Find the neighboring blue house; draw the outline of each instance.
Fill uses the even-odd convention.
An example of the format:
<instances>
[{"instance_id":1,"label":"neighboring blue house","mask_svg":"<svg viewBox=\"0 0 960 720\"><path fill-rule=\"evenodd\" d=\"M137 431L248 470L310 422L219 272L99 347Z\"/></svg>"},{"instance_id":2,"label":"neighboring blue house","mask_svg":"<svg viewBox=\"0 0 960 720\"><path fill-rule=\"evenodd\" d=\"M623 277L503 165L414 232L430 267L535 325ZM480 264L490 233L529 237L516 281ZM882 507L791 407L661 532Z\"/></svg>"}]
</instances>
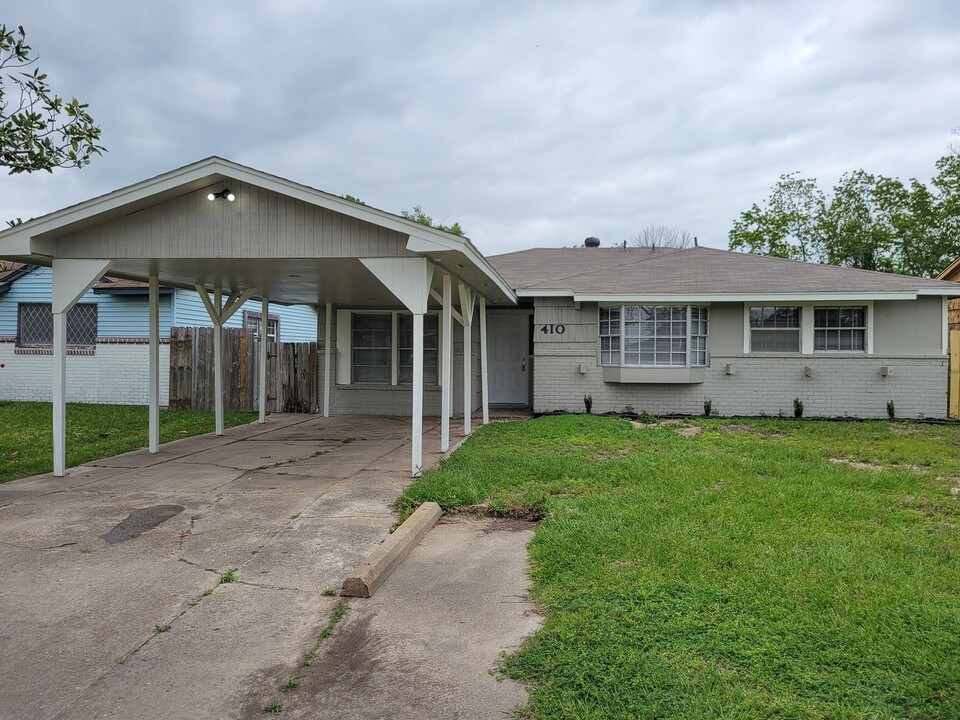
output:
<instances>
[{"instance_id":1,"label":"neighboring blue house","mask_svg":"<svg viewBox=\"0 0 960 720\"><path fill-rule=\"evenodd\" d=\"M84 295L68 316L68 350L69 402L143 404L147 403L148 333L148 288L146 283L105 278ZM52 372L52 317L50 310L53 277L49 268L15 264L6 270L0 270L0 400L49 401ZM161 349L161 368L169 367L169 339L171 327L208 327L212 325L201 299L195 291L161 287L159 310ZM309 306L283 306L271 303L268 336L283 343L316 341L317 311ZM249 327L259 336L261 323L261 303L256 299L244 304L224 326L234 328ZM169 372L161 372L161 404L167 405Z\"/></svg>"}]
</instances>

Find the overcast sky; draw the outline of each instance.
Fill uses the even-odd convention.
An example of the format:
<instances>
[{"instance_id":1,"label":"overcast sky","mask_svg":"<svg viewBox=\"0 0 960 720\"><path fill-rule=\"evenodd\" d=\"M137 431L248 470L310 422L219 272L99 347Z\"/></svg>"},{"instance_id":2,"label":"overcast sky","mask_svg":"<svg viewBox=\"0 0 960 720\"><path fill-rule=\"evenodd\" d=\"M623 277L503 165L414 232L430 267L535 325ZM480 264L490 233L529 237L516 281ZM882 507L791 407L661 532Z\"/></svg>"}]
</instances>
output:
<instances>
[{"instance_id":1,"label":"overcast sky","mask_svg":"<svg viewBox=\"0 0 960 720\"><path fill-rule=\"evenodd\" d=\"M761 201L781 173L798 170L831 185L843 171L859 168L903 178L928 179L960 120L960 4L953 0L796 1L718 2L683 0L653 2L446 0L405 0L393 3L274 0L267 2L32 1L3 9L0 23L24 26L55 91L87 101L109 151L85 169L0 177L0 219L36 216L215 154L336 194L349 193L392 213L419 204L438 220L458 221L486 255L525 248L573 245L594 234L606 245L621 242L649 224L677 225L699 236L701 244L724 248L732 221L753 203Z\"/></svg>"}]
</instances>

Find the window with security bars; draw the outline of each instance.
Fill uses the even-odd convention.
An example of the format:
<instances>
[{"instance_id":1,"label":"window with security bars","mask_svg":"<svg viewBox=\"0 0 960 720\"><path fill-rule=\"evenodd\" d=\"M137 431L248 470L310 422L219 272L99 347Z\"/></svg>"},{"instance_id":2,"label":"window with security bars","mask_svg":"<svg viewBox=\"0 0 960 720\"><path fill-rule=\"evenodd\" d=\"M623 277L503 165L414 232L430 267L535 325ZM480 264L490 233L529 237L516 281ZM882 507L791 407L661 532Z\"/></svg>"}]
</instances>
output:
<instances>
[{"instance_id":1,"label":"window with security bars","mask_svg":"<svg viewBox=\"0 0 960 720\"><path fill-rule=\"evenodd\" d=\"M47 348L53 346L53 325L52 306L48 303L20 303L18 307L18 347ZM78 303L67 314L67 347L72 348L95 348L98 331L98 316L96 304Z\"/></svg>"},{"instance_id":2,"label":"window with security bars","mask_svg":"<svg viewBox=\"0 0 960 720\"><path fill-rule=\"evenodd\" d=\"M866 307L859 306L849 307L814 307L814 351L864 352L866 348Z\"/></svg>"},{"instance_id":3,"label":"window with security bars","mask_svg":"<svg viewBox=\"0 0 960 720\"><path fill-rule=\"evenodd\" d=\"M750 307L749 313L751 352L800 352L801 344L801 308L796 306L762 306L764 307Z\"/></svg>"}]
</instances>

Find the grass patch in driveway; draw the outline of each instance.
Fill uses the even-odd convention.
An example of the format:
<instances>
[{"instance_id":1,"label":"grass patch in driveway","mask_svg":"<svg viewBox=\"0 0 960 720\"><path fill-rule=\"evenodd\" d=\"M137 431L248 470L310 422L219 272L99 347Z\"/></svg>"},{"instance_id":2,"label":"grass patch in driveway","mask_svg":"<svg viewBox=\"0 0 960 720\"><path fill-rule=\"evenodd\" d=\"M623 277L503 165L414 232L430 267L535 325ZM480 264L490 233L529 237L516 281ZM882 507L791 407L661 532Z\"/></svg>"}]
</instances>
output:
<instances>
[{"instance_id":1,"label":"grass patch in driveway","mask_svg":"<svg viewBox=\"0 0 960 720\"><path fill-rule=\"evenodd\" d=\"M447 508L486 503L495 511L522 514L537 510L545 515L530 546L534 598L546 615L545 627L502 665L505 673L528 682L532 697L520 715L542 718L958 718L960 708L960 495L954 493L960 474L960 427L911 425L886 422L749 421L695 420L684 424L702 428L701 435L681 435L676 424L637 429L623 420L585 416L564 416L481 427L450 459L412 485L399 502L404 512L429 499Z\"/></svg>"},{"instance_id":2,"label":"grass patch in driveway","mask_svg":"<svg viewBox=\"0 0 960 720\"><path fill-rule=\"evenodd\" d=\"M146 447L148 443L148 407L141 406L82 404L67 404L66 450L68 467ZM52 407L50 403L1 401L0 409L0 483L52 471ZM162 410L160 414L160 441L165 442L214 431L214 412ZM224 426L231 427L249 422L256 416L252 413L224 412Z\"/></svg>"}]
</instances>

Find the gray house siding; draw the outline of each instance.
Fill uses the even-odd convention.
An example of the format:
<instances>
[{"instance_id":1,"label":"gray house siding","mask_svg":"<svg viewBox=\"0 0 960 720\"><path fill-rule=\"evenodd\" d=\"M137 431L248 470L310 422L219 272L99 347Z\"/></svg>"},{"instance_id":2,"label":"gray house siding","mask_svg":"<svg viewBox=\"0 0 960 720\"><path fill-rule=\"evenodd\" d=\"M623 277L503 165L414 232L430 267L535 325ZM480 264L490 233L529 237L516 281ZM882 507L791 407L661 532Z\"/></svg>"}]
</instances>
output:
<instances>
[{"instance_id":1,"label":"gray house siding","mask_svg":"<svg viewBox=\"0 0 960 720\"><path fill-rule=\"evenodd\" d=\"M349 349L343 348L343 354L337 352L337 311L332 314L331 334L332 341L331 356L331 415L388 415L409 416L412 409L412 385L365 384L359 383L341 384L336 382L336 365L338 356L349 358ZM463 328L453 320L453 413L462 414L463 402ZM481 407L480 350L479 321L476 316L473 323L472 366L472 385L473 411ZM441 389L438 384L425 384L423 405L425 416L439 416L441 408ZM321 321L320 345L318 351L318 403L322 408L325 354L323 345L325 330ZM385 308L383 312L390 312L398 308Z\"/></svg>"},{"instance_id":2,"label":"gray house siding","mask_svg":"<svg viewBox=\"0 0 960 720\"><path fill-rule=\"evenodd\" d=\"M629 405L639 412L701 414L704 399L710 398L716 411L725 415L792 415L795 396L804 402L806 416L834 416L885 417L887 401L892 400L900 417L945 417L947 408L947 359L941 351L941 298L926 298L916 301L883 301L874 304L874 354L853 356L827 355L745 355L743 351L743 303L712 303L709 336L711 360L703 383L657 385L604 383L597 357L597 305L584 303L578 311L571 299L538 297L535 302L534 369L534 410L539 413L554 410L583 411L583 395L592 394L594 412L618 411ZM561 337L535 332L540 325L562 322L567 330ZM884 366L889 370L885 378L879 370ZM726 374L728 364L733 374Z\"/></svg>"}]
</instances>

